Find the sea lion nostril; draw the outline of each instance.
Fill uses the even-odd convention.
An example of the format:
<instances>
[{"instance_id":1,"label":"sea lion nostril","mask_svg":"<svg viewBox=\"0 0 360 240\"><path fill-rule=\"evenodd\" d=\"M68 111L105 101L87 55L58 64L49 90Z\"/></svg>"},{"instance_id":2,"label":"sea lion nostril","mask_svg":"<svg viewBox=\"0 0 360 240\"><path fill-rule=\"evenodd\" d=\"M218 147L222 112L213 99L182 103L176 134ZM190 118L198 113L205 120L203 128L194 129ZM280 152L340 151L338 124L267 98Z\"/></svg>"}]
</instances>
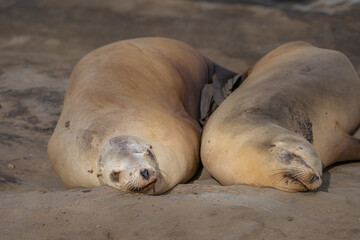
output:
<instances>
[{"instance_id":1,"label":"sea lion nostril","mask_svg":"<svg viewBox=\"0 0 360 240\"><path fill-rule=\"evenodd\" d=\"M311 177L310 183L312 183L318 180L320 178L315 174L313 174L312 179Z\"/></svg>"},{"instance_id":2,"label":"sea lion nostril","mask_svg":"<svg viewBox=\"0 0 360 240\"><path fill-rule=\"evenodd\" d=\"M140 171L140 175L146 180L148 180L150 177L149 173L147 169L142 170L144 171Z\"/></svg>"}]
</instances>

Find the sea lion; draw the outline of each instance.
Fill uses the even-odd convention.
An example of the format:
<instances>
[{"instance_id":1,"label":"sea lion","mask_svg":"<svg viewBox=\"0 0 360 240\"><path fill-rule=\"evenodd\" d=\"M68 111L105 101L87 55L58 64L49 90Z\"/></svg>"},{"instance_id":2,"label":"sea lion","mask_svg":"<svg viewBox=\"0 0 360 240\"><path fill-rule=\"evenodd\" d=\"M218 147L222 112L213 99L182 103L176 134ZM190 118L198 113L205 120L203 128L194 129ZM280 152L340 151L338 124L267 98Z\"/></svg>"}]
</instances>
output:
<instances>
[{"instance_id":1,"label":"sea lion","mask_svg":"<svg viewBox=\"0 0 360 240\"><path fill-rule=\"evenodd\" d=\"M48 144L48 154L56 172L67 188L83 187L89 188L103 184L111 186L123 191L156 194L163 193L178 184L188 181L198 169L201 127L196 119L200 118L199 107L200 97L203 86L212 82L213 76L225 72L229 77L235 74L215 64L192 48L178 41L164 38L140 38L113 43L95 50L82 58L73 70L66 92L62 111L58 123Z\"/></svg>"},{"instance_id":2,"label":"sea lion","mask_svg":"<svg viewBox=\"0 0 360 240\"><path fill-rule=\"evenodd\" d=\"M351 135L360 124L360 80L353 66L345 55L337 51L318 48L304 42L293 42L281 46L269 53L254 65L248 72L248 76L243 82L218 108L210 117L203 130L201 149L201 158L204 166L214 178L224 185L243 184L266 187L272 187L290 192L316 190L322 183L322 169L334 163L339 161L360 159L360 140Z\"/></svg>"}]
</instances>

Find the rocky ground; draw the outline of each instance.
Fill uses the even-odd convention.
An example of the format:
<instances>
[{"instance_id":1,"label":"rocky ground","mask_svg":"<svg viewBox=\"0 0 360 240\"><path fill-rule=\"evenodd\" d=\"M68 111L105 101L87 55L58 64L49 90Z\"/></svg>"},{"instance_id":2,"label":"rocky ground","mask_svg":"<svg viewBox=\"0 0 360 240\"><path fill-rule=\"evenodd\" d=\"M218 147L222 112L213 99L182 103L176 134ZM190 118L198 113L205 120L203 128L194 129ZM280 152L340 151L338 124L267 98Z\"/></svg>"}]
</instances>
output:
<instances>
[{"instance_id":1,"label":"rocky ground","mask_svg":"<svg viewBox=\"0 0 360 240\"><path fill-rule=\"evenodd\" d=\"M93 49L105 44L123 39L148 36L170 37L186 42L215 61L234 71L241 72L270 50L283 43L295 40L303 40L320 47L335 49L346 54L360 73L360 1L352 0L313 1L217 0L153 0L101 1L61 0L0 0L0 223L0 239L186 239L360 239L360 161L330 167L324 173L323 184L319 192L311 193L287 193L273 189L238 186L222 187L205 173L199 178L188 184L178 186L166 194L159 196L133 195L119 192L107 187L88 189L66 190L55 174L47 157L46 146L60 113L64 94L71 70L79 59Z\"/></svg>"}]
</instances>

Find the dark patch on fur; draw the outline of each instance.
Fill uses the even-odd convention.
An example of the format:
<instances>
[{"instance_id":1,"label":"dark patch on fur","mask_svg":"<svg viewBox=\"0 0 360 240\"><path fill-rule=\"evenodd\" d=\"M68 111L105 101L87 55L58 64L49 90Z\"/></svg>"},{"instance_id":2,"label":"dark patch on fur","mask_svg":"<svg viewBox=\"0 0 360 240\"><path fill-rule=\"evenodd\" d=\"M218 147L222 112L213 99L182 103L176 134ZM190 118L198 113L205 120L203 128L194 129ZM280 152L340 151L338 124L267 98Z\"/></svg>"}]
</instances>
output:
<instances>
[{"instance_id":1,"label":"dark patch on fur","mask_svg":"<svg viewBox=\"0 0 360 240\"><path fill-rule=\"evenodd\" d=\"M295 157L294 154L292 154L286 150L284 149L280 149L279 158L280 156L280 161L285 164L288 165L290 164Z\"/></svg>"},{"instance_id":2,"label":"dark patch on fur","mask_svg":"<svg viewBox=\"0 0 360 240\"><path fill-rule=\"evenodd\" d=\"M311 167L299 156L295 154L290 152L284 148L281 148L279 154L280 161L285 164L288 165L294 161L295 161L299 164L304 165L306 167L311 169Z\"/></svg>"},{"instance_id":3,"label":"dark patch on fur","mask_svg":"<svg viewBox=\"0 0 360 240\"><path fill-rule=\"evenodd\" d=\"M312 144L314 141L312 127L312 123L308 117L298 111L297 110L293 116L292 116L294 121L296 125L295 132L296 133L302 136L308 141Z\"/></svg>"},{"instance_id":4,"label":"dark patch on fur","mask_svg":"<svg viewBox=\"0 0 360 240\"><path fill-rule=\"evenodd\" d=\"M78 143L81 150L86 152L94 148L91 143L92 143L93 139L93 135L101 136L99 135L101 134L97 134L97 131L93 130L81 130L79 136L81 137L76 139L76 140Z\"/></svg>"},{"instance_id":5,"label":"dark patch on fur","mask_svg":"<svg viewBox=\"0 0 360 240\"><path fill-rule=\"evenodd\" d=\"M149 149L147 149L147 153L150 157L150 158L154 159L154 156L151 150Z\"/></svg>"},{"instance_id":6,"label":"dark patch on fur","mask_svg":"<svg viewBox=\"0 0 360 240\"><path fill-rule=\"evenodd\" d=\"M239 105L239 107L235 106L234 107L231 113L224 117L224 121L228 124L238 124L237 121L241 118L245 116L252 121L258 121L261 123L264 121L270 121L280 126L290 130L297 134L302 136L309 142L313 144L315 140L313 134L312 123L307 114L305 110L307 107L305 103L301 101L291 100L288 95L277 94L267 98L265 102L260 100L259 104L252 104L245 108Z\"/></svg>"}]
</instances>

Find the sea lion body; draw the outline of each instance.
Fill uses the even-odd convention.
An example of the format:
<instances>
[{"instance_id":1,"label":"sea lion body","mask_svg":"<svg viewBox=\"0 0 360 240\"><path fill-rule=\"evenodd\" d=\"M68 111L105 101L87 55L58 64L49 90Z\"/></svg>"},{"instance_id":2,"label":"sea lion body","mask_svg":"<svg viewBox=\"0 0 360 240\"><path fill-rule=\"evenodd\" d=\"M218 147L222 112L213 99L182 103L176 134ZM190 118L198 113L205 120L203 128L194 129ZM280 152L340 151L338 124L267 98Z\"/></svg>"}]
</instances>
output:
<instances>
[{"instance_id":1,"label":"sea lion body","mask_svg":"<svg viewBox=\"0 0 360 240\"><path fill-rule=\"evenodd\" d=\"M346 56L339 52L317 48L303 42L293 42L281 46L269 53L254 65L249 74L240 87L231 94L210 117L203 131L201 151L201 158L204 166L210 173L214 177L224 185L243 184L276 188L287 191L304 191L316 189L321 185L322 169L338 161L360 159L360 140L348 135L354 132L360 124L360 80L354 68Z\"/></svg>"},{"instance_id":2,"label":"sea lion body","mask_svg":"<svg viewBox=\"0 0 360 240\"><path fill-rule=\"evenodd\" d=\"M200 126L195 119L199 119L199 104L202 87L207 81L214 66L209 60L187 45L175 40L160 38L143 38L122 41L107 45L91 52L78 63L72 73L65 97L62 112L57 125L48 145L49 158L61 180L68 188L81 187L88 188L104 184L126 191L135 192L163 193L178 184L188 181L195 173L199 164Z\"/></svg>"}]
</instances>

